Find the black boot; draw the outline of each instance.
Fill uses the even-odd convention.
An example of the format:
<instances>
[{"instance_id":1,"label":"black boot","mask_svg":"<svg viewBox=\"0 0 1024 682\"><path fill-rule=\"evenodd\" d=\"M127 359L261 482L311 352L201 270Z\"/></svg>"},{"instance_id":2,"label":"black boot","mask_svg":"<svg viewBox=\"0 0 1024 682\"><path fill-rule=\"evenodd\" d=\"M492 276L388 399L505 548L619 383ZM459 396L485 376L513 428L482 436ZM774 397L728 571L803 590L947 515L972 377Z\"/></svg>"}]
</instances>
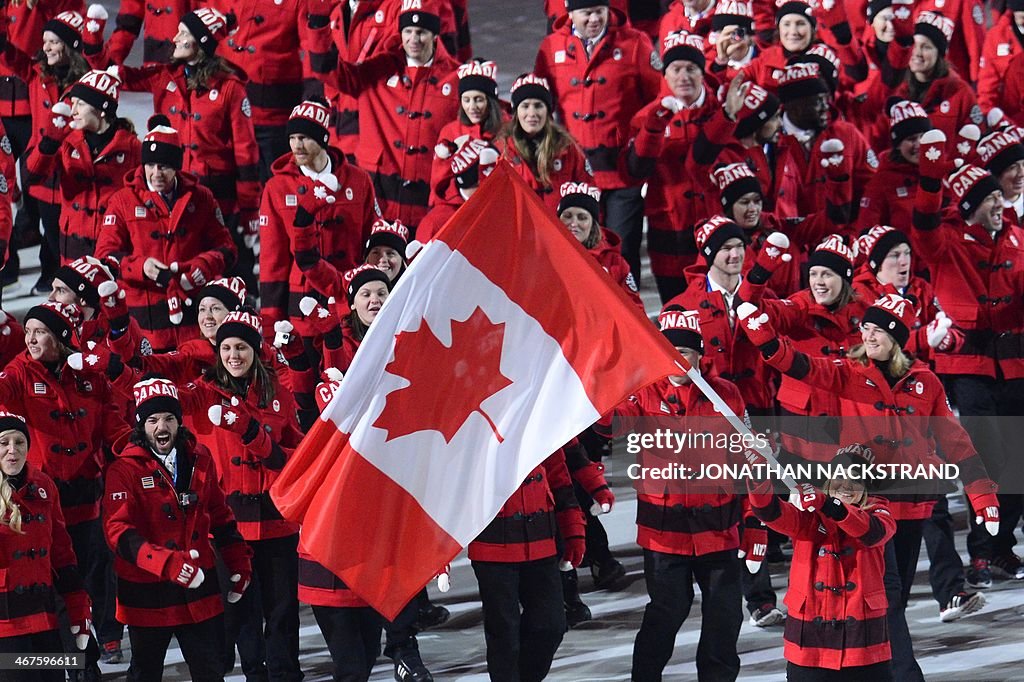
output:
<instances>
[{"instance_id":1,"label":"black boot","mask_svg":"<svg viewBox=\"0 0 1024 682\"><path fill-rule=\"evenodd\" d=\"M596 589L603 589L611 591L617 591L623 589L626 585L626 572L622 564L615 559L609 556L606 561L600 563L592 562L590 567Z\"/></svg>"},{"instance_id":2,"label":"black boot","mask_svg":"<svg viewBox=\"0 0 1024 682\"><path fill-rule=\"evenodd\" d=\"M399 682L433 682L433 677L422 661L417 647L413 646L398 650L393 657L395 680Z\"/></svg>"},{"instance_id":3,"label":"black boot","mask_svg":"<svg viewBox=\"0 0 1024 682\"><path fill-rule=\"evenodd\" d=\"M450 612L445 607L433 604L430 600L425 589L416 596L418 612L414 626L418 631L421 631L444 624L450 618Z\"/></svg>"},{"instance_id":4,"label":"black boot","mask_svg":"<svg viewBox=\"0 0 1024 682\"><path fill-rule=\"evenodd\" d=\"M561 571L561 576L567 628L570 629L581 623L591 620L592 616L590 609L582 600L579 593L577 570Z\"/></svg>"}]
</instances>

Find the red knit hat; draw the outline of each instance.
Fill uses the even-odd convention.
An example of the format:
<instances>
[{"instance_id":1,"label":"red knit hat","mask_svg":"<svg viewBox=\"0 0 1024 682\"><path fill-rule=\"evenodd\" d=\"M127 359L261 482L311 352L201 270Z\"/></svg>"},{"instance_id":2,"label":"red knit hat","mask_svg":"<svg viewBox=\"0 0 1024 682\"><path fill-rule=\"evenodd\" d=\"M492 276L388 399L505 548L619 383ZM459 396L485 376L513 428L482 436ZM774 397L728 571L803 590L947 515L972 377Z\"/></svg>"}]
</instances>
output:
<instances>
[{"instance_id":1,"label":"red knit hat","mask_svg":"<svg viewBox=\"0 0 1024 682\"><path fill-rule=\"evenodd\" d=\"M680 30L668 34L664 37L661 51L662 57L662 71L664 72L673 61L682 60L694 63L703 71L706 63L706 58L704 52L704 39L699 35Z\"/></svg>"},{"instance_id":2,"label":"red knit hat","mask_svg":"<svg viewBox=\"0 0 1024 682\"><path fill-rule=\"evenodd\" d=\"M113 275L106 266L97 259L91 256L84 256L62 266L55 271L54 278L62 280L80 298L93 308L99 308L99 295L97 289L102 282L114 280Z\"/></svg>"},{"instance_id":3,"label":"red knit hat","mask_svg":"<svg viewBox=\"0 0 1024 682\"><path fill-rule=\"evenodd\" d=\"M954 195L961 216L966 219L971 217L980 205L991 193L1001 188L990 172L970 164L963 164L944 181Z\"/></svg>"},{"instance_id":4,"label":"red knit hat","mask_svg":"<svg viewBox=\"0 0 1024 682\"><path fill-rule=\"evenodd\" d=\"M552 104L552 97L549 83L546 78L530 73L518 77L511 87L510 93L513 110L517 109L520 103L527 99L538 99L545 103L550 111Z\"/></svg>"},{"instance_id":5,"label":"red knit hat","mask_svg":"<svg viewBox=\"0 0 1024 682\"><path fill-rule=\"evenodd\" d=\"M933 128L927 113L919 103L895 98L889 104L888 111L891 139L894 145L913 135L925 132Z\"/></svg>"},{"instance_id":6,"label":"red knit hat","mask_svg":"<svg viewBox=\"0 0 1024 682\"><path fill-rule=\"evenodd\" d=\"M64 304L54 301L48 301L31 308L24 317L24 324L31 319L36 319L45 325L57 338L62 344L71 348L77 348L79 344L79 334L78 330L82 317L81 309L76 304Z\"/></svg>"},{"instance_id":7,"label":"red knit hat","mask_svg":"<svg viewBox=\"0 0 1024 682\"><path fill-rule=\"evenodd\" d=\"M780 102L777 96L757 84L751 83L750 87L744 100L744 105L737 114L737 122L734 137L740 139L751 135L756 131L769 119L777 113L780 107Z\"/></svg>"},{"instance_id":8,"label":"red knit hat","mask_svg":"<svg viewBox=\"0 0 1024 682\"><path fill-rule=\"evenodd\" d=\"M350 307L353 304L355 295L362 286L370 282L379 281L385 284L390 292L391 287L391 283L386 273L375 266L365 264L353 269L346 271L343 275L343 284L345 285L347 298Z\"/></svg>"},{"instance_id":9,"label":"red knit hat","mask_svg":"<svg viewBox=\"0 0 1024 682\"><path fill-rule=\"evenodd\" d=\"M757 178L746 163L739 162L720 165L713 170L710 177L719 190L721 203L724 211L727 215L731 213L732 206L743 195L754 192L763 195L763 190Z\"/></svg>"},{"instance_id":10,"label":"red knit hat","mask_svg":"<svg viewBox=\"0 0 1024 682\"><path fill-rule=\"evenodd\" d=\"M788 64L805 63L816 63L820 68L820 74L834 94L839 84L839 76L842 66L840 59L834 50L824 43L813 43L805 52L791 56L788 60Z\"/></svg>"},{"instance_id":11,"label":"red knit hat","mask_svg":"<svg viewBox=\"0 0 1024 682\"><path fill-rule=\"evenodd\" d=\"M90 70L79 79L70 89L68 96L73 99L77 98L92 106L108 117L112 117L116 113L119 97L120 81L113 71Z\"/></svg>"},{"instance_id":12,"label":"red knit hat","mask_svg":"<svg viewBox=\"0 0 1024 682\"><path fill-rule=\"evenodd\" d=\"M707 264L711 265L719 249L731 238L738 238L746 242L746 237L741 227L733 221L721 215L717 215L695 228L695 238L697 246L703 255Z\"/></svg>"},{"instance_id":13,"label":"red knit hat","mask_svg":"<svg viewBox=\"0 0 1024 682\"><path fill-rule=\"evenodd\" d=\"M902 243L910 244L910 240L905 233L893 227L885 225L876 225L858 237L856 244L857 257L864 260L873 273L877 273L884 259L890 250Z\"/></svg>"},{"instance_id":14,"label":"red knit hat","mask_svg":"<svg viewBox=\"0 0 1024 682\"><path fill-rule=\"evenodd\" d=\"M812 62L788 64L779 76L778 87L778 97L784 104L803 97L820 94L826 94L830 91L827 84L821 73L821 68L819 64Z\"/></svg>"},{"instance_id":15,"label":"red knit hat","mask_svg":"<svg viewBox=\"0 0 1024 682\"><path fill-rule=\"evenodd\" d=\"M404 257L405 252L409 239L409 229L400 221L389 222L379 217L372 224L370 234L365 245L364 253L368 254L370 250L376 246L388 246L396 251Z\"/></svg>"},{"instance_id":16,"label":"red knit hat","mask_svg":"<svg viewBox=\"0 0 1024 682\"><path fill-rule=\"evenodd\" d=\"M225 339L234 338L240 338L253 348L258 356L263 345L262 332L262 320L259 314L246 311L232 311L225 317L216 334L216 343L218 347Z\"/></svg>"},{"instance_id":17,"label":"red knit hat","mask_svg":"<svg viewBox=\"0 0 1024 682\"><path fill-rule=\"evenodd\" d=\"M1009 128L1003 128L989 134L979 140L976 150L982 163L994 176L998 176L1011 165L1016 162L1024 159L1024 147L1016 134Z\"/></svg>"},{"instance_id":18,"label":"red knit hat","mask_svg":"<svg viewBox=\"0 0 1024 682\"><path fill-rule=\"evenodd\" d=\"M560 190L561 198L557 207L557 212L559 216L566 208L575 207L585 210L590 214L595 225L599 223L599 215L600 211L599 204L601 193L598 187L586 183L566 182L561 185Z\"/></svg>"},{"instance_id":19,"label":"red knit hat","mask_svg":"<svg viewBox=\"0 0 1024 682\"><path fill-rule=\"evenodd\" d=\"M819 266L827 267L849 283L853 277L853 253L839 234L833 234L826 237L816 248L808 260L808 268Z\"/></svg>"},{"instance_id":20,"label":"red knit hat","mask_svg":"<svg viewBox=\"0 0 1024 682\"><path fill-rule=\"evenodd\" d=\"M182 414L178 391L176 385L168 379L157 377L143 380L135 384L133 388L133 395L135 402L136 422L144 422L151 415L161 412L168 412L174 415L181 421Z\"/></svg>"},{"instance_id":21,"label":"red knit hat","mask_svg":"<svg viewBox=\"0 0 1024 682\"><path fill-rule=\"evenodd\" d=\"M910 330L914 327L917 316L916 310L912 302L896 294L887 294L877 300L864 314L863 323L873 323L891 335L900 347L904 347L909 339Z\"/></svg>"},{"instance_id":22,"label":"red knit hat","mask_svg":"<svg viewBox=\"0 0 1024 682\"><path fill-rule=\"evenodd\" d=\"M913 33L927 37L936 47L942 56L945 56L949 43L952 39L955 28L955 24L953 20L939 13L925 10L919 13L917 17Z\"/></svg>"},{"instance_id":23,"label":"red knit hat","mask_svg":"<svg viewBox=\"0 0 1024 682\"><path fill-rule=\"evenodd\" d=\"M480 91L493 98L498 98L497 73L497 65L492 61L486 61L477 59L460 65L457 70L457 74L459 81L459 96L469 91Z\"/></svg>"},{"instance_id":24,"label":"red knit hat","mask_svg":"<svg viewBox=\"0 0 1024 682\"><path fill-rule=\"evenodd\" d=\"M673 305L666 308L659 314L658 321L661 332L669 341L674 346L694 349L703 355L704 349L698 312L685 310L679 306Z\"/></svg>"},{"instance_id":25,"label":"red knit hat","mask_svg":"<svg viewBox=\"0 0 1024 682\"><path fill-rule=\"evenodd\" d=\"M210 282L201 290L198 298L200 302L203 298L211 297L221 301L229 311L234 311L244 304L247 294L247 290L243 279L237 276L218 278Z\"/></svg>"},{"instance_id":26,"label":"red knit hat","mask_svg":"<svg viewBox=\"0 0 1024 682\"><path fill-rule=\"evenodd\" d=\"M329 143L329 131L331 114L329 108L320 102L306 100L295 106L290 113L286 128L286 135L301 134L317 142L321 147L326 148Z\"/></svg>"},{"instance_id":27,"label":"red knit hat","mask_svg":"<svg viewBox=\"0 0 1024 682\"><path fill-rule=\"evenodd\" d=\"M408 27L418 27L429 31L436 36L441 33L440 11L431 0L402 0L400 13L398 18L399 32Z\"/></svg>"},{"instance_id":28,"label":"red knit hat","mask_svg":"<svg viewBox=\"0 0 1024 682\"><path fill-rule=\"evenodd\" d=\"M82 45L82 33L84 26L84 18L80 13L73 11L62 11L44 25L43 30L52 32L69 47L74 50L79 50Z\"/></svg>"},{"instance_id":29,"label":"red knit hat","mask_svg":"<svg viewBox=\"0 0 1024 682\"><path fill-rule=\"evenodd\" d=\"M183 159L183 149L177 129L162 125L158 125L147 133L143 139L141 154L141 164L160 164L181 171Z\"/></svg>"},{"instance_id":30,"label":"red knit hat","mask_svg":"<svg viewBox=\"0 0 1024 682\"><path fill-rule=\"evenodd\" d=\"M184 15L181 20L196 39L199 47L208 57L213 57L220 42L235 30L237 23L234 13L230 12L226 15L217 10L210 7L204 7Z\"/></svg>"}]
</instances>

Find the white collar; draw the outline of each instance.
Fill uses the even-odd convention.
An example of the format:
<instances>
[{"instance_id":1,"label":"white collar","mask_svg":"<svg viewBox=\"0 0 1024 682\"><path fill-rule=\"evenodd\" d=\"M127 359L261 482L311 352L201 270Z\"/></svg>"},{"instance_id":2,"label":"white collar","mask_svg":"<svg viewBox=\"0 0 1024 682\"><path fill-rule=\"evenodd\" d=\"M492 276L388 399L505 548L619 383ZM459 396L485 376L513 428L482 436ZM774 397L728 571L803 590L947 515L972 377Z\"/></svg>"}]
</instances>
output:
<instances>
[{"instance_id":1,"label":"white collar","mask_svg":"<svg viewBox=\"0 0 1024 682\"><path fill-rule=\"evenodd\" d=\"M702 88L700 94L693 104L687 105L684 101L673 95L673 99L678 103L681 109L697 109L703 106L706 100L707 89L702 83Z\"/></svg>"},{"instance_id":2,"label":"white collar","mask_svg":"<svg viewBox=\"0 0 1024 682\"><path fill-rule=\"evenodd\" d=\"M153 188L148 179L146 181L147 187L149 191L160 194L169 194L173 196L176 190L178 182L178 177L176 172L174 179L172 187L170 191L164 193L158 192Z\"/></svg>"},{"instance_id":3,"label":"white collar","mask_svg":"<svg viewBox=\"0 0 1024 682\"><path fill-rule=\"evenodd\" d=\"M736 288L731 292L727 290L721 285L708 275L706 277L709 287L711 291L717 291L722 293L724 297L731 298L736 295L743 280L742 276L738 276Z\"/></svg>"},{"instance_id":4,"label":"white collar","mask_svg":"<svg viewBox=\"0 0 1024 682\"><path fill-rule=\"evenodd\" d=\"M328 154L328 161L323 170L317 172L305 166L301 166L300 169L303 175L321 183L329 188L332 192L337 190L339 186L339 182L337 178L332 172L332 162Z\"/></svg>"},{"instance_id":5,"label":"white collar","mask_svg":"<svg viewBox=\"0 0 1024 682\"><path fill-rule=\"evenodd\" d=\"M788 114L784 113L782 120L783 129L785 133L790 135L797 139L802 144L806 144L812 141L815 137L816 131L803 129L794 124L789 118Z\"/></svg>"},{"instance_id":6,"label":"white collar","mask_svg":"<svg viewBox=\"0 0 1024 682\"><path fill-rule=\"evenodd\" d=\"M431 59L424 63L420 64L415 61L407 55L406 60L406 65L413 68L418 67L428 67L432 66L434 60L434 56L431 57Z\"/></svg>"},{"instance_id":7,"label":"white collar","mask_svg":"<svg viewBox=\"0 0 1024 682\"><path fill-rule=\"evenodd\" d=\"M574 27L572 30L573 35L577 37L586 45L596 45L607 33L607 25L599 35L592 39L588 39L581 35Z\"/></svg>"}]
</instances>

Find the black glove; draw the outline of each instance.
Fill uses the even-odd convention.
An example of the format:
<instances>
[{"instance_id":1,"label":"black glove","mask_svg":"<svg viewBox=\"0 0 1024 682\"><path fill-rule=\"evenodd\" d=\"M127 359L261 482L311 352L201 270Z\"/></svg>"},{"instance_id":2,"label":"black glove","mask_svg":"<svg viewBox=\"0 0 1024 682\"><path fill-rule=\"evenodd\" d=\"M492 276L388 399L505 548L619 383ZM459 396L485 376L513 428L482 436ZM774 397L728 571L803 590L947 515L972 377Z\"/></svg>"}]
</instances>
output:
<instances>
[{"instance_id":1,"label":"black glove","mask_svg":"<svg viewBox=\"0 0 1024 682\"><path fill-rule=\"evenodd\" d=\"M849 513L847 506L840 500L831 496L827 496L826 501L820 510L822 514L836 521L841 521L847 517Z\"/></svg>"}]
</instances>

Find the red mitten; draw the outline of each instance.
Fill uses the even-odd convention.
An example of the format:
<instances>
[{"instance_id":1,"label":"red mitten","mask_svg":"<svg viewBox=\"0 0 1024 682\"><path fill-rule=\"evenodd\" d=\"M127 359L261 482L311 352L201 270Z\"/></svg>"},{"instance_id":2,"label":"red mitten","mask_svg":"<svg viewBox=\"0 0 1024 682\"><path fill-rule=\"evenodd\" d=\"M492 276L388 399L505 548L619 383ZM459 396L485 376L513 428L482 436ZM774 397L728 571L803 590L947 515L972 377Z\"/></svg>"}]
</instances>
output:
<instances>
[{"instance_id":1,"label":"red mitten","mask_svg":"<svg viewBox=\"0 0 1024 682\"><path fill-rule=\"evenodd\" d=\"M43 134L40 151L52 154L56 152L60 144L71 132L72 112L70 106L65 102L59 101L51 109L51 116L47 119Z\"/></svg>"},{"instance_id":2,"label":"red mitten","mask_svg":"<svg viewBox=\"0 0 1024 682\"><path fill-rule=\"evenodd\" d=\"M83 41L83 52L87 55L94 55L99 54L103 47L104 33L105 27L109 16L105 8L99 4L91 4L87 10L87 20L82 33Z\"/></svg>"},{"instance_id":3,"label":"red mitten","mask_svg":"<svg viewBox=\"0 0 1024 682\"><path fill-rule=\"evenodd\" d=\"M747 570L752 574L756 574L760 568L767 552L767 529L761 521L753 516L747 516L744 521L744 527L741 539L741 546L738 552L738 557L745 560Z\"/></svg>"},{"instance_id":4,"label":"red mitten","mask_svg":"<svg viewBox=\"0 0 1024 682\"><path fill-rule=\"evenodd\" d=\"M826 500L826 496L819 490L809 483L798 484L796 491L791 493L789 499L790 503L802 511L813 512L822 508Z\"/></svg>"},{"instance_id":5,"label":"red mitten","mask_svg":"<svg viewBox=\"0 0 1024 682\"><path fill-rule=\"evenodd\" d=\"M12 332L10 325L8 323L8 315L4 311L0 310L0 335L5 336L9 336Z\"/></svg>"},{"instance_id":6,"label":"red mitten","mask_svg":"<svg viewBox=\"0 0 1024 682\"><path fill-rule=\"evenodd\" d=\"M435 578L437 582L437 587L440 592L445 593L449 591L451 586L450 576L451 564L447 564L436 574Z\"/></svg>"},{"instance_id":7,"label":"red mitten","mask_svg":"<svg viewBox=\"0 0 1024 682\"><path fill-rule=\"evenodd\" d=\"M758 253L754 264L747 277L752 284L764 284L770 279L771 275L785 263L792 261L792 255L787 251L790 247L790 240L786 235L780 232L773 232L768 237Z\"/></svg>"},{"instance_id":8,"label":"red mitten","mask_svg":"<svg viewBox=\"0 0 1024 682\"><path fill-rule=\"evenodd\" d=\"M669 124L673 116L682 109L682 105L676 97L669 96L665 96L657 106L651 107L645 119L644 127L651 132L662 133Z\"/></svg>"},{"instance_id":9,"label":"red mitten","mask_svg":"<svg viewBox=\"0 0 1024 682\"><path fill-rule=\"evenodd\" d=\"M230 401L231 405L226 407L219 404L211 405L208 409L208 418L213 425L235 433L242 437L254 427L259 430L259 424L240 403L237 397L232 396Z\"/></svg>"},{"instance_id":10,"label":"red mitten","mask_svg":"<svg viewBox=\"0 0 1024 682\"><path fill-rule=\"evenodd\" d=\"M914 23L913 14L915 0L893 0L891 5L894 15L892 21L896 40L904 44L913 40L914 30Z\"/></svg>"},{"instance_id":11,"label":"red mitten","mask_svg":"<svg viewBox=\"0 0 1024 682\"><path fill-rule=\"evenodd\" d=\"M251 250L255 256L259 256L260 252L260 245L259 238L260 234L259 225L259 216L257 211L241 211L237 230L242 236L244 246Z\"/></svg>"},{"instance_id":12,"label":"red mitten","mask_svg":"<svg viewBox=\"0 0 1024 682\"><path fill-rule=\"evenodd\" d=\"M978 526L984 524L985 529L992 537L998 534L1000 524L999 503L998 498L994 491L995 486L989 481L976 481L964 488L975 515L975 521ZM971 492L973 490L989 488L988 492Z\"/></svg>"},{"instance_id":13,"label":"red mitten","mask_svg":"<svg viewBox=\"0 0 1024 682\"><path fill-rule=\"evenodd\" d=\"M130 322L129 313L126 303L126 293L117 283L111 280L106 280L96 287L100 301L100 309L107 320L112 331L121 331L127 328Z\"/></svg>"},{"instance_id":14,"label":"red mitten","mask_svg":"<svg viewBox=\"0 0 1024 682\"><path fill-rule=\"evenodd\" d=\"M92 623L91 601L87 593L83 589L63 596L67 611L71 634L74 638L76 647L82 651L86 650L92 633L91 629Z\"/></svg>"},{"instance_id":15,"label":"red mitten","mask_svg":"<svg viewBox=\"0 0 1024 682\"><path fill-rule=\"evenodd\" d=\"M584 515L579 508L569 508L555 513L559 529L564 545L562 560L559 567L563 572L579 566L583 559L586 550L585 535L586 524Z\"/></svg>"},{"instance_id":16,"label":"red mitten","mask_svg":"<svg viewBox=\"0 0 1024 682\"><path fill-rule=\"evenodd\" d=\"M776 339L778 335L773 327L767 314L759 311L757 307L750 303L744 301L737 309L737 316L740 320L747 337L754 346L759 347Z\"/></svg>"},{"instance_id":17,"label":"red mitten","mask_svg":"<svg viewBox=\"0 0 1024 682\"><path fill-rule=\"evenodd\" d=\"M164 567L161 575L163 579L172 581L183 587L190 589L197 589L205 579L204 571L198 565L196 561L199 557L199 552L194 549L187 551L173 551Z\"/></svg>"},{"instance_id":18,"label":"red mitten","mask_svg":"<svg viewBox=\"0 0 1024 682\"><path fill-rule=\"evenodd\" d=\"M176 273L181 272L180 281L181 287L183 291L188 292L201 288L206 285L208 278L208 274L198 263L186 263L179 266L178 262L173 262L170 266L171 271Z\"/></svg>"},{"instance_id":19,"label":"red mitten","mask_svg":"<svg viewBox=\"0 0 1024 682\"><path fill-rule=\"evenodd\" d=\"M934 320L927 325L926 330L927 343L932 348L944 351L948 349L953 343L953 336L950 331L952 325L952 321L944 312L939 311Z\"/></svg>"},{"instance_id":20,"label":"red mitten","mask_svg":"<svg viewBox=\"0 0 1024 682\"><path fill-rule=\"evenodd\" d=\"M250 584L252 575L251 562L252 550L246 542L235 542L220 549L221 556L230 573L229 579L233 584L227 595L227 601L232 604L239 601Z\"/></svg>"},{"instance_id":21,"label":"red mitten","mask_svg":"<svg viewBox=\"0 0 1024 682\"><path fill-rule=\"evenodd\" d=\"M972 123L963 126L958 130L957 137L956 149L958 157L963 159L968 162L974 163L977 157L976 148L977 144L981 137L981 129L976 125Z\"/></svg>"},{"instance_id":22,"label":"red mitten","mask_svg":"<svg viewBox=\"0 0 1024 682\"><path fill-rule=\"evenodd\" d=\"M327 334L340 329L340 320L332 311L335 302L333 298L329 298L327 306L322 305L314 297L306 296L300 300L299 307L305 319L312 327L317 336Z\"/></svg>"},{"instance_id":23,"label":"red mitten","mask_svg":"<svg viewBox=\"0 0 1024 682\"><path fill-rule=\"evenodd\" d=\"M590 511L595 516L610 512L615 502L615 497L608 484L604 475L605 468L603 464L595 462L591 462L586 465L571 472L572 478L578 482L595 501Z\"/></svg>"},{"instance_id":24,"label":"red mitten","mask_svg":"<svg viewBox=\"0 0 1024 682\"><path fill-rule=\"evenodd\" d=\"M934 129L926 132L920 137L919 158L919 169L922 177L936 181L942 181L953 168L953 163L947 156L945 151L946 137L940 130Z\"/></svg>"},{"instance_id":25,"label":"red mitten","mask_svg":"<svg viewBox=\"0 0 1024 682\"><path fill-rule=\"evenodd\" d=\"M103 374L113 379L120 375L123 370L123 366L120 356L112 352L110 348L104 343L88 340L82 352L73 353L68 356L67 364L72 370L88 373Z\"/></svg>"},{"instance_id":26,"label":"red mitten","mask_svg":"<svg viewBox=\"0 0 1024 682\"><path fill-rule=\"evenodd\" d=\"M274 326L275 336L273 342L273 346L281 351L286 360L290 361L305 353L305 348L300 334L295 330L293 325L287 320L275 322Z\"/></svg>"},{"instance_id":27,"label":"red mitten","mask_svg":"<svg viewBox=\"0 0 1024 682\"><path fill-rule=\"evenodd\" d=\"M822 153L821 164L829 181L836 182L845 182L850 179L852 168L852 162L845 153L845 145L840 139L830 138L822 142L820 149Z\"/></svg>"}]
</instances>

